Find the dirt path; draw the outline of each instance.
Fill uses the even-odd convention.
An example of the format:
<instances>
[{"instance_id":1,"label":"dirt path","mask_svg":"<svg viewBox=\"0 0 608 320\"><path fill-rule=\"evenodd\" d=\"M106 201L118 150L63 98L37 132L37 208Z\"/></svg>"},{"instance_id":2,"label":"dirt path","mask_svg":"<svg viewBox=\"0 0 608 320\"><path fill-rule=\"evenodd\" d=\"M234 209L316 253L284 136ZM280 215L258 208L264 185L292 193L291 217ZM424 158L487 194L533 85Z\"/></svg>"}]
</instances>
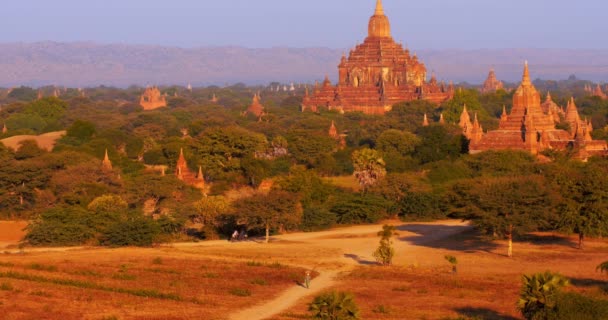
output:
<instances>
[{"instance_id":1,"label":"dirt path","mask_svg":"<svg viewBox=\"0 0 608 320\"><path fill-rule=\"evenodd\" d=\"M328 257L319 257L319 259L334 260L345 266L335 270L321 270L319 277L315 278L310 289L306 289L300 286L295 286L287 290L274 299L233 314L228 318L232 320L261 320L270 318L290 308L303 298L312 296L334 285L338 274L348 272L358 265L367 265L374 264L372 253L378 244L377 232L381 229L381 225L369 225L335 229L327 231L311 233L297 233L273 237L273 241L289 241L298 242L299 246L304 246L324 248L340 248L343 255ZM419 256L423 257L426 250L423 246L433 242L441 240L453 235L467 231L471 228L466 222L450 220L430 223L417 223L411 224L395 223L399 233L393 245L398 252L408 252L407 256L401 255L401 261Z\"/></svg>"},{"instance_id":2,"label":"dirt path","mask_svg":"<svg viewBox=\"0 0 608 320\"><path fill-rule=\"evenodd\" d=\"M243 310L231 315L229 319L232 320L257 320L266 319L275 315L282 311L287 309L295 304L302 298L316 294L334 285L336 277L341 271L333 270L335 271L324 271L311 282L311 287L307 289L301 286L295 286L287 290L275 299L260 305L255 306L251 308Z\"/></svg>"}]
</instances>

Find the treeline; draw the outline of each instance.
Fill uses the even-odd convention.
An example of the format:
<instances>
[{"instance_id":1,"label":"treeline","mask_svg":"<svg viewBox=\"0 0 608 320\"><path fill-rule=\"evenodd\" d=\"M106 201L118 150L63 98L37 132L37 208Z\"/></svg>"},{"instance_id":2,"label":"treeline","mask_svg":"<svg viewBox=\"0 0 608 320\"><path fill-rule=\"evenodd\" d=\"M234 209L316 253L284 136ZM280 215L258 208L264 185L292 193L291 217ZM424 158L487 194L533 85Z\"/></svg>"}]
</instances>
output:
<instances>
[{"instance_id":1,"label":"treeline","mask_svg":"<svg viewBox=\"0 0 608 320\"><path fill-rule=\"evenodd\" d=\"M575 150L543 155L550 163L540 163L529 154L517 152L488 152L476 155L468 155L468 142L455 124L465 103L470 113L477 113L485 128L494 128L503 105L510 107L511 94L503 91L482 96L476 90L457 90L455 99L440 106L418 101L396 105L386 116L370 116L359 113L340 114L335 112L303 113L298 109L302 92L277 92L238 85L225 88L212 87L189 90L177 87L163 89L168 95L169 108L143 112L136 104L139 88L120 89L106 88L87 89L85 98L77 90L68 89L59 97L35 98L36 91L26 88L15 89L3 101L0 118L9 128L0 138L21 134L37 134L58 130L68 130L51 153L43 150L32 141L25 141L15 150L0 145L0 214L1 218L33 220L27 242L40 245L85 243L114 245L151 243L175 239L218 238L246 225L251 235L294 230L321 230L337 224L369 223L392 217L422 220L450 217L470 219L489 235L512 237L534 230L556 230L580 233L581 237L605 235L608 229L604 201L606 188L601 179L607 166L604 159L592 159L586 164L570 158ZM593 121L595 138L606 137L607 102L593 98L581 98L579 112ZM193 173L201 168L208 187L205 195L177 178L173 172L181 149ZM244 113L254 93L260 91L267 114L259 118ZM107 148L113 170L102 170L101 161ZM328 134L332 120L344 139L344 143ZM356 176L356 183L337 183L334 176ZM144 166L166 166L166 175L153 171ZM432 121L430 126L422 127L422 119L426 113ZM262 192L257 189L265 182L270 182L271 188ZM436 123L442 113L447 123L443 125ZM551 92L560 103L561 92ZM214 94L220 99L216 104L210 101ZM133 235L114 241L120 235ZM101 210L94 204L104 203Z\"/></svg>"}]
</instances>

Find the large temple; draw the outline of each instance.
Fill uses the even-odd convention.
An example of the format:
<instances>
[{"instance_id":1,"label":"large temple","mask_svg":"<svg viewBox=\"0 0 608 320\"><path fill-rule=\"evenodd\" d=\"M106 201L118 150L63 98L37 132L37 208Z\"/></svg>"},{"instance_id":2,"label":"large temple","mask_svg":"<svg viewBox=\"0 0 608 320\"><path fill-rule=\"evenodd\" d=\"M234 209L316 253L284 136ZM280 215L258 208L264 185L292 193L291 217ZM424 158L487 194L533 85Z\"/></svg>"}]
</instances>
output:
<instances>
[{"instance_id":1,"label":"large temple","mask_svg":"<svg viewBox=\"0 0 608 320\"><path fill-rule=\"evenodd\" d=\"M482 93L492 93L498 91L496 90L504 89L504 85L503 82L497 79L494 69L491 69L486 80L485 81L481 90Z\"/></svg>"},{"instance_id":2,"label":"large temple","mask_svg":"<svg viewBox=\"0 0 608 320\"><path fill-rule=\"evenodd\" d=\"M593 140L590 134L593 129L591 123L580 118L574 100L571 98L565 113L560 112L560 108L552 102L550 96L542 105L540 95L530 80L529 69L526 61L522 82L513 97L513 107L509 115L504 108L499 124L499 129L484 133L476 118L472 124L465 106L460 123L464 134L470 141L469 151L473 154L488 150L501 150L506 149L525 150L535 154L547 150L565 150L571 148L578 151L580 158L585 159L592 155L608 155L608 146L606 141ZM568 131L555 128L559 121L562 114L570 127Z\"/></svg>"},{"instance_id":3,"label":"large temple","mask_svg":"<svg viewBox=\"0 0 608 320\"><path fill-rule=\"evenodd\" d=\"M381 0L377 0L375 12L370 19L368 27L368 36L362 44L356 46L350 53L348 57L343 56L338 67L339 75L339 82L334 86L327 77L321 86L316 85L311 97L307 92L302 103L302 111L309 110L315 112L321 107L342 112L359 111L368 114L383 114L391 109L394 104L405 101L420 100L426 100L438 103L451 99L454 91L452 85L447 86L443 83L438 83L434 75L428 83L426 66L400 44L396 43L391 36L389 19L384 13Z\"/></svg>"}]
</instances>

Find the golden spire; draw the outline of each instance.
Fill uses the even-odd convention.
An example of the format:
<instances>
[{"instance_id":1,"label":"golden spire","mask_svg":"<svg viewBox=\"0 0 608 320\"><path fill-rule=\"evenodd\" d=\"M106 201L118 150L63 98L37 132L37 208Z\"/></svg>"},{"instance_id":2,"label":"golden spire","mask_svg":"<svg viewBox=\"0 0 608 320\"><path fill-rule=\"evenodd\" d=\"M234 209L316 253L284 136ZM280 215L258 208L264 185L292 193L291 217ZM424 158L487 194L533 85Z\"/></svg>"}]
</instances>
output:
<instances>
[{"instance_id":1,"label":"golden spire","mask_svg":"<svg viewBox=\"0 0 608 320\"><path fill-rule=\"evenodd\" d=\"M384 15L383 4L382 5L382 0L377 0L376 8L375 10L375 14L373 15L379 16Z\"/></svg>"},{"instance_id":2,"label":"golden spire","mask_svg":"<svg viewBox=\"0 0 608 320\"><path fill-rule=\"evenodd\" d=\"M106 147L104 158L102 162L102 169L107 170L112 170L112 165L108 155L108 151Z\"/></svg>"},{"instance_id":3,"label":"golden spire","mask_svg":"<svg viewBox=\"0 0 608 320\"><path fill-rule=\"evenodd\" d=\"M529 71L528 62L526 59L524 67L524 71L522 81L522 85L530 85L531 83Z\"/></svg>"},{"instance_id":4,"label":"golden spire","mask_svg":"<svg viewBox=\"0 0 608 320\"><path fill-rule=\"evenodd\" d=\"M423 126L425 127L429 126L429 123L428 118L426 112L424 115L423 122Z\"/></svg>"},{"instance_id":5,"label":"golden spire","mask_svg":"<svg viewBox=\"0 0 608 320\"><path fill-rule=\"evenodd\" d=\"M204 180L204 177L202 171L202 166L199 166L199 168L197 178L199 180Z\"/></svg>"}]
</instances>

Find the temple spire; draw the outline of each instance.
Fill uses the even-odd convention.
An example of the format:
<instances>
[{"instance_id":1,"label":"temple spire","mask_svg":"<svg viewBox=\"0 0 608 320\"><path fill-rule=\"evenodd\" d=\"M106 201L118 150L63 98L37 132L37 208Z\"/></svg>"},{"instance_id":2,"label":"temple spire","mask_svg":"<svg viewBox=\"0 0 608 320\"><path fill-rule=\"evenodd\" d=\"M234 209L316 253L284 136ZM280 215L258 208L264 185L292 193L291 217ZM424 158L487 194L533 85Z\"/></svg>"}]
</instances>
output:
<instances>
[{"instance_id":1,"label":"temple spire","mask_svg":"<svg viewBox=\"0 0 608 320\"><path fill-rule=\"evenodd\" d=\"M429 126L429 123L428 118L426 113L425 112L423 122L423 126L425 127Z\"/></svg>"},{"instance_id":2,"label":"temple spire","mask_svg":"<svg viewBox=\"0 0 608 320\"><path fill-rule=\"evenodd\" d=\"M528 61L526 59L524 66L524 71L522 79L522 85L530 85L531 83L529 69L528 65Z\"/></svg>"},{"instance_id":3,"label":"temple spire","mask_svg":"<svg viewBox=\"0 0 608 320\"><path fill-rule=\"evenodd\" d=\"M378 16L384 15L383 4L382 5L382 0L377 0L375 12L374 14Z\"/></svg>"},{"instance_id":4,"label":"temple spire","mask_svg":"<svg viewBox=\"0 0 608 320\"><path fill-rule=\"evenodd\" d=\"M202 172L202 166L199 166L199 168L197 178L199 180L204 180L204 176Z\"/></svg>"},{"instance_id":5,"label":"temple spire","mask_svg":"<svg viewBox=\"0 0 608 320\"><path fill-rule=\"evenodd\" d=\"M112 164L110 160L108 155L108 151L106 147L104 158L102 162L102 169L107 170L112 170Z\"/></svg>"}]
</instances>

